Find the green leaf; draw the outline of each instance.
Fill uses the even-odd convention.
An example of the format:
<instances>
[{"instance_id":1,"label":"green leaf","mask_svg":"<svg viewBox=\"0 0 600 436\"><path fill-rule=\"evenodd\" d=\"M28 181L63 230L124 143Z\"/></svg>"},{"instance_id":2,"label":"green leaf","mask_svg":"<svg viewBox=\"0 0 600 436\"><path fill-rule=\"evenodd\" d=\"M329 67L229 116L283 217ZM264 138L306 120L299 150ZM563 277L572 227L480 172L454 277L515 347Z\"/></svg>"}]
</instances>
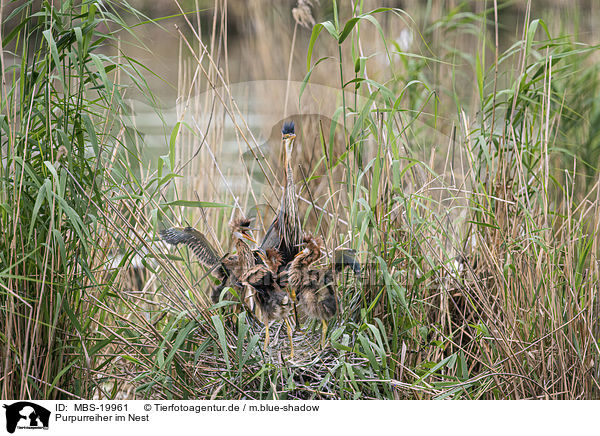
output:
<instances>
[{"instance_id":1,"label":"green leaf","mask_svg":"<svg viewBox=\"0 0 600 436\"><path fill-rule=\"evenodd\" d=\"M165 364L168 364L173 358L183 343L187 338L192 329L196 327L196 321L190 321L184 328L180 330L176 338L166 359L165 360Z\"/></svg>"},{"instance_id":2,"label":"green leaf","mask_svg":"<svg viewBox=\"0 0 600 436\"><path fill-rule=\"evenodd\" d=\"M485 61L481 59L479 55L479 52L476 53L476 73L478 88L480 99L482 102L484 98L483 94L484 90L483 87L484 83L483 74L484 67L483 62Z\"/></svg>"},{"instance_id":3,"label":"green leaf","mask_svg":"<svg viewBox=\"0 0 600 436\"><path fill-rule=\"evenodd\" d=\"M311 67L305 76L302 82L299 95L299 103L301 99L303 94L303 93L315 67L321 63L323 61L327 59L334 59L330 57L322 57Z\"/></svg>"},{"instance_id":4,"label":"green leaf","mask_svg":"<svg viewBox=\"0 0 600 436\"><path fill-rule=\"evenodd\" d=\"M387 11L391 11L394 9L388 8L379 8L351 19L347 22L342 31L337 39L339 44L342 44L357 23L362 20L365 19L375 24L377 28L381 30L380 26L378 22L372 15L376 13Z\"/></svg>"},{"instance_id":5,"label":"green leaf","mask_svg":"<svg viewBox=\"0 0 600 436\"><path fill-rule=\"evenodd\" d=\"M48 44L49 45L52 59L55 65L55 67L59 75L61 83L64 84L64 80L63 71L60 67L60 57L57 48L56 44L52 35L51 30L46 30L42 32L42 33Z\"/></svg>"},{"instance_id":6,"label":"green leaf","mask_svg":"<svg viewBox=\"0 0 600 436\"><path fill-rule=\"evenodd\" d=\"M43 184L40 188L38 192L32 213L32 217L29 231L28 236L28 240L31 240L31 238L35 224L37 220L38 214L45 196L46 192L47 191L51 190L51 183L49 179L46 179Z\"/></svg>"},{"instance_id":7,"label":"green leaf","mask_svg":"<svg viewBox=\"0 0 600 436\"><path fill-rule=\"evenodd\" d=\"M213 315L211 318L216 329L219 341L219 344L223 352L223 354L226 364L228 371L231 367L228 353L227 341L224 326L221 319L219 315Z\"/></svg>"},{"instance_id":8,"label":"green leaf","mask_svg":"<svg viewBox=\"0 0 600 436\"><path fill-rule=\"evenodd\" d=\"M99 56L95 54L90 54L90 57L96 67L104 86L106 91L109 95L113 95L113 83L109 80L103 63Z\"/></svg>"},{"instance_id":9,"label":"green leaf","mask_svg":"<svg viewBox=\"0 0 600 436\"><path fill-rule=\"evenodd\" d=\"M316 41L320 33L325 28L331 36L336 40L338 39L338 34L333 23L330 20L325 22L316 24L313 28L310 39L309 44L307 56L307 71L310 71L311 60L314 47Z\"/></svg>"},{"instance_id":10,"label":"green leaf","mask_svg":"<svg viewBox=\"0 0 600 436\"><path fill-rule=\"evenodd\" d=\"M163 203L163 205L168 206L172 206L195 207L218 208L230 208L234 206L230 205L221 203L211 202L200 201L186 200L176 200L171 202Z\"/></svg>"},{"instance_id":11,"label":"green leaf","mask_svg":"<svg viewBox=\"0 0 600 436\"><path fill-rule=\"evenodd\" d=\"M175 150L176 140L180 129L181 123L182 122L177 122L174 127L171 133L169 143L169 151L170 167L172 171L174 167L175 155Z\"/></svg>"}]
</instances>

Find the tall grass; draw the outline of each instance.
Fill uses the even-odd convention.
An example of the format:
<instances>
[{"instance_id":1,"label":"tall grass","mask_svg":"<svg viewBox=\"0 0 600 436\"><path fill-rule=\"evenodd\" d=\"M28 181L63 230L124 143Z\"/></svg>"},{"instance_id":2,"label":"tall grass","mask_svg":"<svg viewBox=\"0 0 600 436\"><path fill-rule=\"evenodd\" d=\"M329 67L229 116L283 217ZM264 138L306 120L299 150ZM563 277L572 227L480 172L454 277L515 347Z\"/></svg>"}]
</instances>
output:
<instances>
[{"instance_id":1,"label":"tall grass","mask_svg":"<svg viewBox=\"0 0 600 436\"><path fill-rule=\"evenodd\" d=\"M106 55L104 49L110 45L117 46L119 35L111 32L110 27L124 28L124 23L116 13L97 2L61 2L59 7L47 2L26 1L10 4L2 10L2 105L0 120L1 140L0 193L2 238L0 242L2 315L0 322L2 353L2 398L54 398L66 395L86 397L90 392L97 346L94 341L97 318L105 315L95 301L104 298L106 292L93 277L93 270L103 255L100 249L106 236L106 185L110 175L111 157L120 148L127 148L132 135L124 126L121 115L127 111L117 79L125 74L139 81L141 77L122 64L120 59Z\"/></svg>"},{"instance_id":2,"label":"tall grass","mask_svg":"<svg viewBox=\"0 0 600 436\"><path fill-rule=\"evenodd\" d=\"M218 0L211 11L188 12L180 5L179 101L165 141L165 152L152 166L143 161L144 138L135 134L135 119L127 118L122 73L139 88L145 88L132 58L107 56L116 33L101 33L83 23L104 19L120 29L129 29L116 14L84 3L79 13L49 7L2 40L5 47L18 39L22 65L3 69L14 89L2 103L2 228L10 230L2 244L3 352L4 397L303 399L411 399L598 398L598 362L598 227L600 223L595 99L587 97L600 81L595 63L599 48L560 34L527 7L521 35L503 50L497 37L503 5L448 10L427 7L417 21L403 10L367 8L369 2L322 4L323 21L306 31L287 9L275 20L264 4L244 4L243 14L252 18L253 38L245 41L240 61L247 79L271 79L276 70L288 81L278 87L272 82L232 83L227 28L232 12ZM318 350L319 328L309 323L294 337L297 359L288 361L289 346L281 334L266 353L262 349L263 328L244 313L235 316L226 300L212 306L205 295L210 280L186 250L170 252L155 236L162 226L189 224L201 229L223 253L230 251L226 222L239 211L256 215L261 231L270 222L280 194L281 176L278 132L284 113L298 122L299 134L295 166L304 229L324 235L329 251L340 246L357 249L364 268L361 279L348 275L339 281L340 313L329 327L327 349ZM256 111L269 126L265 144L252 121ZM392 31L405 27L404 42ZM265 62L249 62L257 52Z\"/></svg>"}]
</instances>

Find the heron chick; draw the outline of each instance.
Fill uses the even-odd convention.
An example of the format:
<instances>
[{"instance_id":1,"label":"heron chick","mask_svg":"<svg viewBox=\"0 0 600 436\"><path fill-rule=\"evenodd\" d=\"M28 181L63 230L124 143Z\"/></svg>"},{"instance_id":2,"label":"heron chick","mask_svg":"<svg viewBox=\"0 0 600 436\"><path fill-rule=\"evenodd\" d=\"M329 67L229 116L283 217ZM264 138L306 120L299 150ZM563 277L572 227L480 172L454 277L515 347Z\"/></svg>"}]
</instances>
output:
<instances>
[{"instance_id":1,"label":"heron chick","mask_svg":"<svg viewBox=\"0 0 600 436\"><path fill-rule=\"evenodd\" d=\"M222 257L217 254L217 250L212 246L204 234L191 227L173 227L159 232L162 239L169 244L174 245L184 244L190 248L196 256L201 264L208 268L220 282L218 286L212 288L210 297L213 303L217 303L223 289L227 287L234 287L242 275L255 265L254 255L246 241L255 242L250 233L250 221L243 216L230 222L230 229L235 242L237 254L228 254Z\"/></svg>"},{"instance_id":2,"label":"heron chick","mask_svg":"<svg viewBox=\"0 0 600 436\"><path fill-rule=\"evenodd\" d=\"M327 328L327 321L335 316L338 310L338 301L335 290L335 278L331 269L320 269L310 266L321 257L321 250L324 245L322 238L307 234L304 238L305 248L296 255L290 266L288 279L290 287L295 290L300 308L304 311L309 318L321 320L322 326L321 347L324 347Z\"/></svg>"},{"instance_id":3,"label":"heron chick","mask_svg":"<svg viewBox=\"0 0 600 436\"><path fill-rule=\"evenodd\" d=\"M264 264L259 264L248 270L245 274L240 277L240 285L245 289L245 293L252 295L255 302L255 312L258 318L264 323L266 331L264 348L266 352L269 342L269 325L271 321L283 319L286 324L291 350L290 358L294 357L294 351L292 337L292 330L288 319L290 315L292 307L292 301L288 294L277 284L277 271L281 262L281 256L276 250L268 249L265 255L260 254Z\"/></svg>"}]
</instances>

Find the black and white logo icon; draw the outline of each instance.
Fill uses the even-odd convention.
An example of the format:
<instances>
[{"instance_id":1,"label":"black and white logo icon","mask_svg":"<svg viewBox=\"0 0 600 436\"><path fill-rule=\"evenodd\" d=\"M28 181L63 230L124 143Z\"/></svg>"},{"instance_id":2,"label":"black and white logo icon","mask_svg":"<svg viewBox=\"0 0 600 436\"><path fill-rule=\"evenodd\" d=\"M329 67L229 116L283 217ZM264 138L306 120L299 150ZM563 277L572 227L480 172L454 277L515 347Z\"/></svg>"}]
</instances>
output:
<instances>
[{"instance_id":1,"label":"black and white logo icon","mask_svg":"<svg viewBox=\"0 0 600 436\"><path fill-rule=\"evenodd\" d=\"M23 402L17 402L10 405L2 405L6 410L6 428L9 433L14 433L16 429L48 429L49 421L51 412L43 407L31 402L21 401Z\"/></svg>"}]
</instances>

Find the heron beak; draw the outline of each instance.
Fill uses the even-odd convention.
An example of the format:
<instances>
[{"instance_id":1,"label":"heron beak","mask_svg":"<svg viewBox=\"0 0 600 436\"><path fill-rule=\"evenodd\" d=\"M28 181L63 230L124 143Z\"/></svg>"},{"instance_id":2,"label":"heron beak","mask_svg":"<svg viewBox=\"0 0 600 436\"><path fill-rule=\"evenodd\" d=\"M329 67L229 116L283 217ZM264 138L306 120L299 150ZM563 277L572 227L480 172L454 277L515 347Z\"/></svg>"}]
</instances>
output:
<instances>
[{"instance_id":1,"label":"heron beak","mask_svg":"<svg viewBox=\"0 0 600 436\"><path fill-rule=\"evenodd\" d=\"M304 248L304 249L297 254L296 254L295 258L296 258L301 255L303 254L305 255L309 254L310 250L308 248Z\"/></svg>"},{"instance_id":2,"label":"heron beak","mask_svg":"<svg viewBox=\"0 0 600 436\"><path fill-rule=\"evenodd\" d=\"M243 238L253 243L253 244L257 244L257 242L250 236L244 233L242 233Z\"/></svg>"}]
</instances>

